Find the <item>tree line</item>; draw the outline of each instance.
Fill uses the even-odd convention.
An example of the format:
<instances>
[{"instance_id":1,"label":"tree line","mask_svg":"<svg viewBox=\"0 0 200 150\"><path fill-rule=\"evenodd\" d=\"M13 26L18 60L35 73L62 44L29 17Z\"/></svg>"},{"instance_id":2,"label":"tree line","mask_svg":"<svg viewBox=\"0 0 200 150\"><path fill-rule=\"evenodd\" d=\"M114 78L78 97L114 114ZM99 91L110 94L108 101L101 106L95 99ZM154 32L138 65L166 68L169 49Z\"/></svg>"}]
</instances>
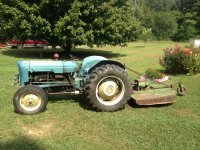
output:
<instances>
[{"instance_id":1,"label":"tree line","mask_svg":"<svg viewBox=\"0 0 200 150\"><path fill-rule=\"evenodd\" d=\"M149 29L151 35L152 35L154 39L161 40L170 39L176 41L185 41L190 39L191 38L200 37L200 1L198 0L134 0L135 6L135 15L141 23L143 30L148 29Z\"/></svg>"},{"instance_id":2,"label":"tree line","mask_svg":"<svg viewBox=\"0 0 200 150\"><path fill-rule=\"evenodd\" d=\"M124 46L129 41L133 41L139 39L148 39L152 38L158 40L170 39L176 41L183 41L195 37L199 37L200 31L200 0L80 0L4 0L0 0L0 40L4 41L8 39L18 39L22 40L27 39L47 39L51 45L60 45L69 50L73 47L79 45L87 45L91 47L95 44L96 46L113 45L119 45Z\"/></svg>"}]
</instances>

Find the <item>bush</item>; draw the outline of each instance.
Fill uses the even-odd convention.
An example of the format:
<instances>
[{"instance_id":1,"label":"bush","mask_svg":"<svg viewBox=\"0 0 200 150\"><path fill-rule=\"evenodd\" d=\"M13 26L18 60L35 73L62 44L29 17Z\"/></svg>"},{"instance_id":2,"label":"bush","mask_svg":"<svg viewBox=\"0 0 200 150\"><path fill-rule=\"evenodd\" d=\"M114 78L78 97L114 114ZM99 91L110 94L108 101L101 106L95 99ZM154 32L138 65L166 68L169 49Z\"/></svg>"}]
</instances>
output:
<instances>
[{"instance_id":1,"label":"bush","mask_svg":"<svg viewBox=\"0 0 200 150\"><path fill-rule=\"evenodd\" d=\"M152 78L155 79L161 79L163 76L164 75L160 72L156 70L151 68L147 68L146 72L145 70L145 75L147 75L147 76Z\"/></svg>"},{"instance_id":2,"label":"bush","mask_svg":"<svg viewBox=\"0 0 200 150\"><path fill-rule=\"evenodd\" d=\"M192 74L199 73L200 71L200 48L183 48L177 44L175 47L176 48L167 48L163 49L164 53L164 56L161 56L160 59L160 64L165 68L166 72L178 74L176 73L188 73Z\"/></svg>"}]
</instances>

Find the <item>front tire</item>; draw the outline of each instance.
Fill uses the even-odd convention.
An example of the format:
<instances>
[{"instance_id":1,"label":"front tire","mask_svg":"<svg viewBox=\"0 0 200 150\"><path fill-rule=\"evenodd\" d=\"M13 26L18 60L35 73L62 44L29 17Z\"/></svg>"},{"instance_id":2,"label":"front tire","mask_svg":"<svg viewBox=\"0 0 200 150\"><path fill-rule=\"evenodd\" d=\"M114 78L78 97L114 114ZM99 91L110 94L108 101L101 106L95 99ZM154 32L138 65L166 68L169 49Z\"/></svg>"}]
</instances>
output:
<instances>
[{"instance_id":1,"label":"front tire","mask_svg":"<svg viewBox=\"0 0 200 150\"><path fill-rule=\"evenodd\" d=\"M36 86L35 86L27 85L29 86L25 86L17 90L14 96L13 100L13 104L15 109L18 113L23 114L31 115L39 113L44 111L46 107L48 101L48 97L44 90Z\"/></svg>"},{"instance_id":2,"label":"front tire","mask_svg":"<svg viewBox=\"0 0 200 150\"><path fill-rule=\"evenodd\" d=\"M116 111L122 109L130 98L131 92L131 83L127 74L124 69L116 65L108 64L107 65L103 65L93 70L90 74L85 87L85 92L87 100L88 100L92 107L98 111L102 111L111 112Z\"/></svg>"}]
</instances>

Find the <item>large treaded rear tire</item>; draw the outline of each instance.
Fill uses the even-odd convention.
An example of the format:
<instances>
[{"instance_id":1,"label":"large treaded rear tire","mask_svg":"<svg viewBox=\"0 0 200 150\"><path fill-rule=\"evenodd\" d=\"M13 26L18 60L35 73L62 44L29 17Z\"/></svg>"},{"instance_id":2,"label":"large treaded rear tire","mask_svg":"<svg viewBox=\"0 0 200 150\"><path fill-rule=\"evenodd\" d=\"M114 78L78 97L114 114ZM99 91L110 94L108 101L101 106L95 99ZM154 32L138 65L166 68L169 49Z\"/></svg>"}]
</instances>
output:
<instances>
[{"instance_id":1,"label":"large treaded rear tire","mask_svg":"<svg viewBox=\"0 0 200 150\"><path fill-rule=\"evenodd\" d=\"M116 65L112 64L106 64L108 65L103 65L93 70L90 74L85 87L85 91L86 97L88 101L92 108L98 111L112 112L115 111L122 109L130 98L131 92L131 83L127 73L124 69Z\"/></svg>"},{"instance_id":2,"label":"large treaded rear tire","mask_svg":"<svg viewBox=\"0 0 200 150\"><path fill-rule=\"evenodd\" d=\"M22 87L17 90L13 98L13 104L16 112L21 113L19 114L24 114L31 115L39 113L44 111L46 107L48 101L48 97L45 91L37 86L28 85L23 87Z\"/></svg>"}]
</instances>

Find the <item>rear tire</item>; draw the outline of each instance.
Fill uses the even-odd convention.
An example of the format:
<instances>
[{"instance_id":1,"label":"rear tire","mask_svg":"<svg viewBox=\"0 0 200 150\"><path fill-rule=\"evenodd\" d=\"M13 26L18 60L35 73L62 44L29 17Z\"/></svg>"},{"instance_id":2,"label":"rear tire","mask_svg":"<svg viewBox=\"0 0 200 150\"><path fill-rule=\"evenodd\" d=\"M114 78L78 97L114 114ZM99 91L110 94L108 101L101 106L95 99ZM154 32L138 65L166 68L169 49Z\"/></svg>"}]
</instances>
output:
<instances>
[{"instance_id":1,"label":"rear tire","mask_svg":"<svg viewBox=\"0 0 200 150\"><path fill-rule=\"evenodd\" d=\"M44 111L46 107L48 101L48 97L44 90L36 86L27 85L29 86L25 86L17 90L14 96L13 100L13 104L16 112L21 113L19 114L24 114L31 115L39 113Z\"/></svg>"},{"instance_id":2,"label":"rear tire","mask_svg":"<svg viewBox=\"0 0 200 150\"><path fill-rule=\"evenodd\" d=\"M131 83L127 74L124 69L116 65L112 64L106 64L108 65L103 65L93 70L90 74L85 87L85 91L86 97L89 103L95 110L100 111L112 112L115 111L122 109L130 98L131 92Z\"/></svg>"}]
</instances>

